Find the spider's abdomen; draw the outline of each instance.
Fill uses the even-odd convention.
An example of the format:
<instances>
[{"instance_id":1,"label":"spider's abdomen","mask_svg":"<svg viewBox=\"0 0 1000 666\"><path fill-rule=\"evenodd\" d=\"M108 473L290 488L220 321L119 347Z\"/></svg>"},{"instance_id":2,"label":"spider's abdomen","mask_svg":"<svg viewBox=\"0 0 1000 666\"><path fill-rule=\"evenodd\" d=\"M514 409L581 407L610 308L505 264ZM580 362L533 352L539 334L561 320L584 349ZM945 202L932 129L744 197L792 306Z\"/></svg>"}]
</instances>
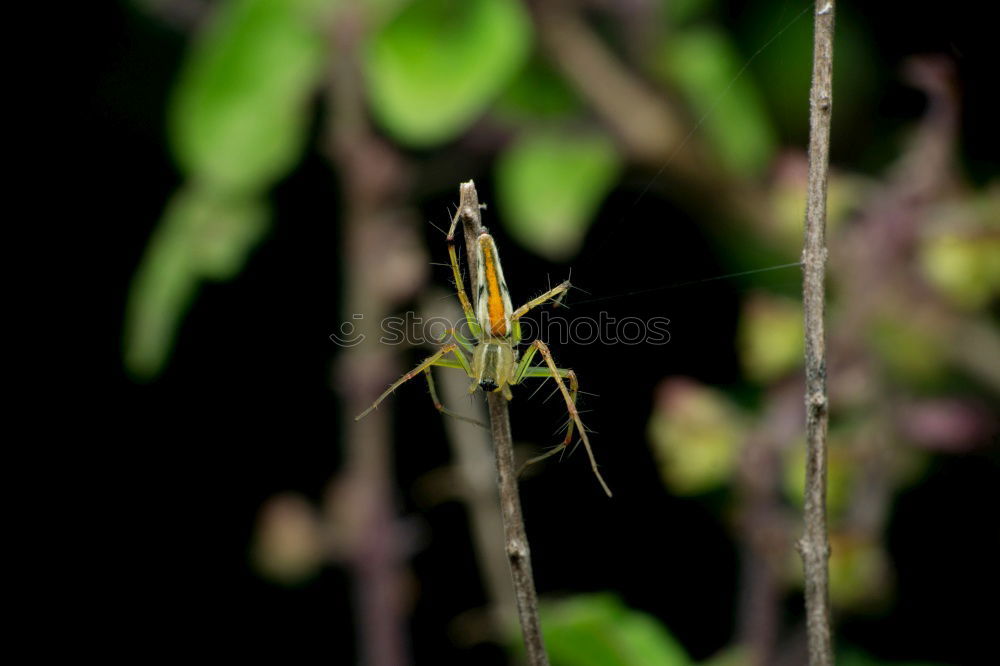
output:
<instances>
[{"instance_id":1,"label":"spider's abdomen","mask_svg":"<svg viewBox=\"0 0 1000 666\"><path fill-rule=\"evenodd\" d=\"M510 318L513 311L508 290L500 263L495 242L489 234L484 232L479 236L477 244L478 290L476 297L476 315L482 330L495 338L509 338L512 329Z\"/></svg>"}]
</instances>

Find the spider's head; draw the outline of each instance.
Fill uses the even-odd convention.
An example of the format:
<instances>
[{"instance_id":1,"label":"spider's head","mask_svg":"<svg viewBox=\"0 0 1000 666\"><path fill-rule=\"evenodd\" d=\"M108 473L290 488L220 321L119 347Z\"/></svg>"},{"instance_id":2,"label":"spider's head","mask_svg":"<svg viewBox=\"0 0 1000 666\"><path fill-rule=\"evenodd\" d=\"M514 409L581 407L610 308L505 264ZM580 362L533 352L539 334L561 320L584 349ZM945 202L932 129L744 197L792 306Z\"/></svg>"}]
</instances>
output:
<instances>
[{"instance_id":1,"label":"spider's head","mask_svg":"<svg viewBox=\"0 0 1000 666\"><path fill-rule=\"evenodd\" d=\"M481 389L485 392L491 392L497 390L498 386L496 382L491 378L484 378L480 383Z\"/></svg>"}]
</instances>

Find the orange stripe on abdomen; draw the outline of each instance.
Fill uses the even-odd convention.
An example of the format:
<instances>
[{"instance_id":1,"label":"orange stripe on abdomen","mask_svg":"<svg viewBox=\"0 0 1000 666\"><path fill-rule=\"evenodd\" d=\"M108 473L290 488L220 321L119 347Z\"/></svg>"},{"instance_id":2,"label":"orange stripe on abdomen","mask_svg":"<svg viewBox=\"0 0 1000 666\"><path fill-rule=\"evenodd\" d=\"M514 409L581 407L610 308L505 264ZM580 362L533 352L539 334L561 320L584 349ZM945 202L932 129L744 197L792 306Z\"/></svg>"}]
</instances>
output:
<instances>
[{"instance_id":1,"label":"orange stripe on abdomen","mask_svg":"<svg viewBox=\"0 0 1000 666\"><path fill-rule=\"evenodd\" d=\"M493 253L491 243L481 238L480 242L486 282L486 294L491 331L494 336L503 337L507 335L507 327L504 304L496 268L496 258Z\"/></svg>"}]
</instances>

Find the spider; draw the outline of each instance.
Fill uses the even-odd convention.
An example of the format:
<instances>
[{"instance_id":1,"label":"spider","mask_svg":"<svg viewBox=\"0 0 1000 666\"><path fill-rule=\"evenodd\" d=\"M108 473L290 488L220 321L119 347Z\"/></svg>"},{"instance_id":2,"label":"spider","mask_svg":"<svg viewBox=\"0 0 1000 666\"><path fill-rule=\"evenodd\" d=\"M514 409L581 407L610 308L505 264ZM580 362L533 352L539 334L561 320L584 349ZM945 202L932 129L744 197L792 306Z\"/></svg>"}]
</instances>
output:
<instances>
[{"instance_id":1,"label":"spider","mask_svg":"<svg viewBox=\"0 0 1000 666\"><path fill-rule=\"evenodd\" d=\"M573 442L574 426L586 450L593 472L608 497L613 495L600 474L588 437L575 404L579 388L578 379L573 370L557 367L548 346L536 338L520 359L517 347L521 342L520 319L531 310L551 300L558 301L571 287L568 279L514 311L494 240L484 227L475 244L475 268L478 277L474 308L466 293L454 244L454 231L460 215L456 212L447 238L450 261L458 296L469 328L476 340L470 341L453 329L446 331L442 341L450 336L453 341L443 345L437 351L395 382L354 420L364 418L399 386L423 373L426 378L435 408L443 414L482 425L443 406L438 397L431 371L432 366L461 369L472 379L469 391L499 392L509 401L513 398L510 387L530 378L554 379L564 399L570 419L564 441L548 452L527 461L525 467L563 451ZM531 365L537 354L541 354L544 364Z\"/></svg>"}]
</instances>

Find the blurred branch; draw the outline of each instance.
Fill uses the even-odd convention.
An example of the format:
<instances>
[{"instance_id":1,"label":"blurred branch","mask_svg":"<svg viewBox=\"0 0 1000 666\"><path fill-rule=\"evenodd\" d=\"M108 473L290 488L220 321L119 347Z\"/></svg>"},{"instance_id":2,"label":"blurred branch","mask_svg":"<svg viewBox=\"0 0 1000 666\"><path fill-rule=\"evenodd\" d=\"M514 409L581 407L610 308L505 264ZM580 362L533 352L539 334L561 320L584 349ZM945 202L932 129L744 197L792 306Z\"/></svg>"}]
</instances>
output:
<instances>
[{"instance_id":1,"label":"blurred branch","mask_svg":"<svg viewBox=\"0 0 1000 666\"><path fill-rule=\"evenodd\" d=\"M331 28L331 78L327 88L328 120L325 139L328 155L341 181L345 207L342 245L345 281L345 311L362 341L338 358L337 383L347 415L359 414L401 370L394 352L380 343L379 323L402 301L411 298L423 282L426 260L415 231L416 216L405 205L411 180L408 167L396 151L372 132L365 113L358 52L364 33L363 7L353 3L340 8ZM409 662L406 633L403 559L406 550L400 527L396 520L391 475L391 407L382 407L360 422L345 417L345 467L333 484L334 512L347 533L345 555L354 578L358 619L360 663L370 666L402 666ZM364 313L364 318L351 318L355 313Z\"/></svg>"},{"instance_id":2,"label":"blurred branch","mask_svg":"<svg viewBox=\"0 0 1000 666\"><path fill-rule=\"evenodd\" d=\"M524 526L519 496L507 400L499 392L489 392L487 396L495 454L507 556L510 565L518 611L528 662L532 666L548 666L549 662L545 649L539 620L537 596L533 579L529 546ZM470 181L460 185L460 201L458 215L462 218L467 250L472 294L478 293L475 245L482 231L481 210L474 183Z\"/></svg>"},{"instance_id":3,"label":"blurred branch","mask_svg":"<svg viewBox=\"0 0 1000 666\"><path fill-rule=\"evenodd\" d=\"M727 217L765 225L771 213L765 192L756 183L734 176L696 139L696 128L677 105L627 67L586 23L579 10L568 0L539 0L528 3L536 23L539 40L557 68L618 139L624 152L633 160L657 171L653 181L668 172L683 182L709 208Z\"/></svg>"},{"instance_id":4,"label":"blurred branch","mask_svg":"<svg viewBox=\"0 0 1000 666\"><path fill-rule=\"evenodd\" d=\"M826 501L828 405L826 382L826 356L824 324L826 247L825 236L832 91L834 0L819 0L815 9L813 66L810 108L809 173L803 256L803 288L805 335L806 381L805 391L807 448L804 516L805 532L798 545L805 569L805 592L810 666L834 666L830 622L828 566L830 548L827 530Z\"/></svg>"},{"instance_id":5,"label":"blurred branch","mask_svg":"<svg viewBox=\"0 0 1000 666\"><path fill-rule=\"evenodd\" d=\"M738 537L741 547L741 584L738 641L746 648L747 666L762 666L774 663L778 636L781 623L781 564L787 560L791 522L782 504L780 490L781 476L780 453L781 443L794 440L801 422L800 382L781 384L769 393L766 411L744 442L737 469L736 486L739 493Z\"/></svg>"},{"instance_id":6,"label":"blurred branch","mask_svg":"<svg viewBox=\"0 0 1000 666\"><path fill-rule=\"evenodd\" d=\"M579 14L562 1L544 1L533 4L539 37L561 71L618 137L627 151L640 162L658 164L682 146L685 129L683 122L669 105L629 71L587 26ZM678 163L684 163L684 155L678 155Z\"/></svg>"},{"instance_id":7,"label":"blurred branch","mask_svg":"<svg viewBox=\"0 0 1000 666\"><path fill-rule=\"evenodd\" d=\"M514 625L515 601L510 583L504 554L503 526L497 510L499 495L495 481L489 436L483 428L468 422L452 418L445 418L444 423L455 462L458 482L457 489L470 514L470 525L490 604L491 631L500 636ZM469 400L468 379L463 372L444 372L436 379L445 405L456 405ZM428 321L437 318L443 318L449 322L458 322L464 317L454 298L436 298L436 292L424 299L421 309ZM476 401L473 418L486 422L481 404Z\"/></svg>"}]
</instances>

